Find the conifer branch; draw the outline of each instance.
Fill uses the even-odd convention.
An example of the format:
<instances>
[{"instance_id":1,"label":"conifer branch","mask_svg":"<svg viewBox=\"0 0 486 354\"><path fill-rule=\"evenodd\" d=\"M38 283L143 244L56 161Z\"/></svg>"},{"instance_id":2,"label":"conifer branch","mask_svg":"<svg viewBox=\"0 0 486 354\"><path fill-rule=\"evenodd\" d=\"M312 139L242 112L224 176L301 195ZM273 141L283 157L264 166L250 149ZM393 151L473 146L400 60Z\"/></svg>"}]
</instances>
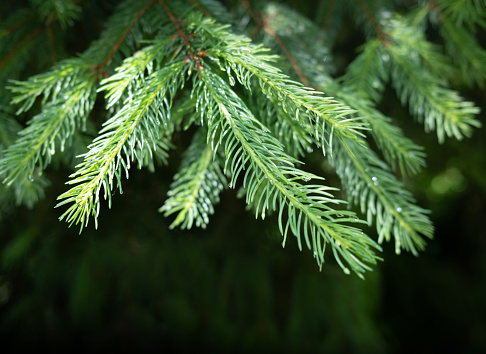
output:
<instances>
[{"instance_id":1,"label":"conifer branch","mask_svg":"<svg viewBox=\"0 0 486 354\"><path fill-rule=\"evenodd\" d=\"M420 234L432 239L433 233L433 227L430 220L426 215L427 211L417 206L411 194L405 188L402 182L389 172L389 168L369 149L365 150L363 146L353 141L344 141L336 144L335 149L336 153L332 160L343 183L344 188L348 194L348 198L352 204L359 205L362 212L367 214L367 219L370 225L376 216L376 225L379 236L379 243L390 240L392 233L395 240L395 250L398 255L402 247L418 256L417 250L424 250L425 242Z\"/></svg>"},{"instance_id":2,"label":"conifer branch","mask_svg":"<svg viewBox=\"0 0 486 354\"><path fill-rule=\"evenodd\" d=\"M351 117L353 110L330 98L324 97L321 93L313 91L290 79L269 63L274 60L274 57L266 54L266 50L258 46L251 45L247 38L230 34L225 31L225 27L215 25L212 21L205 19L198 26L196 32L214 41L225 43L224 49L212 48L206 50L206 54L217 62L224 60L223 68L229 75L231 70L242 85L251 90L250 78L254 76L258 79L261 88L264 93L276 101L280 101L283 109L296 120L304 125L311 124L319 145L331 152L332 138L334 133L355 139L359 136L364 136L362 131L367 129L359 118Z\"/></svg>"},{"instance_id":3,"label":"conifer branch","mask_svg":"<svg viewBox=\"0 0 486 354\"><path fill-rule=\"evenodd\" d=\"M20 133L20 137L17 142L8 148L0 166L0 175L5 174L4 183L10 184L17 178L32 180L36 169L40 167L40 175L58 149L63 151L65 145L69 143L74 131L80 127L84 127L85 121L94 104L96 84L99 76L111 60L114 54L128 34L133 28L142 14L148 9L150 2L145 3L133 16L134 5L131 1L127 1L120 6L120 11L109 21L117 25L108 28L101 36L100 40L91 45L81 58L65 60L54 67L52 71L37 75L25 82L14 81L14 86L10 88L15 95L12 101L15 104L21 104L18 113L29 110L37 98L42 95L43 110L33 119L29 122L29 126ZM136 2L136 9L141 6Z\"/></svg>"},{"instance_id":4,"label":"conifer branch","mask_svg":"<svg viewBox=\"0 0 486 354\"><path fill-rule=\"evenodd\" d=\"M424 121L426 132L436 130L439 142L443 142L446 137L454 137L459 140L466 136L470 136L472 132L472 127L480 127L481 123L473 117L480 111L473 103L465 101L456 92L446 88L440 80L432 75L421 67L417 67L417 63L410 59L408 55L408 48L392 46L389 51L392 58L392 67L391 72L393 85L397 91L399 97L403 104L408 103L411 111L420 121Z\"/></svg>"},{"instance_id":5,"label":"conifer branch","mask_svg":"<svg viewBox=\"0 0 486 354\"><path fill-rule=\"evenodd\" d=\"M169 197L159 211L164 212L164 216L169 216L177 212L177 215L170 227L173 228L179 226L183 229L190 229L195 223L195 226L205 228L209 222L209 216L214 213L214 205L219 203L219 194L224 190L227 183L220 167L219 157L213 158L214 154L210 144L206 144L205 130L201 129L195 135L190 146L183 157L180 169L175 176L169 192Z\"/></svg>"},{"instance_id":6,"label":"conifer branch","mask_svg":"<svg viewBox=\"0 0 486 354\"><path fill-rule=\"evenodd\" d=\"M389 55L386 51L386 47L378 40L369 40L364 47L363 51L348 68L346 75L338 80L333 80L326 70L326 66L317 64L323 59L319 55L326 52L318 38L310 38L311 42L315 43L312 48L304 48L305 39L292 32L268 22L267 26L274 25L289 44L294 55L298 57L303 69L303 73L315 89L325 92L327 95L336 97L344 103L357 110L360 114L370 125L370 132L392 168L399 167L402 173L416 173L425 165L423 149L404 136L401 130L391 123L391 118L386 117L373 107L371 100L378 101L388 79ZM318 28L301 16L294 14L282 7L272 5L271 10L282 23L299 22L309 28L304 33L310 32L317 33ZM287 129L283 135L275 136L292 136L292 140L304 143L304 139L293 135L299 127L294 124L292 129ZM295 142L286 141L286 146L294 146ZM266 126L274 126L279 123L272 122ZM290 121L283 125L288 128Z\"/></svg>"},{"instance_id":7,"label":"conifer branch","mask_svg":"<svg viewBox=\"0 0 486 354\"><path fill-rule=\"evenodd\" d=\"M336 4L337 0L330 0L329 2L329 6L326 12L322 27L322 32L327 32L328 28L329 28Z\"/></svg>"},{"instance_id":8,"label":"conifer branch","mask_svg":"<svg viewBox=\"0 0 486 354\"><path fill-rule=\"evenodd\" d=\"M383 91L388 80L389 56L382 42L376 39L374 40L369 40L366 44L361 47L362 52L358 56L348 67L345 75L339 80L345 88L356 93L355 94L363 98L368 99L376 103L380 101Z\"/></svg>"},{"instance_id":9,"label":"conifer branch","mask_svg":"<svg viewBox=\"0 0 486 354\"><path fill-rule=\"evenodd\" d=\"M35 177L34 171L38 169L41 174L46 165L50 163L52 157L59 148L61 152L70 142L70 138L76 128L84 125L84 121L91 110L94 103L94 82L91 78L74 77L69 83L69 87L65 87L63 91L64 96L58 99L54 99L45 106L42 112L37 115L29 122L29 126L20 132L20 136L15 143L9 146L0 162L0 175L6 175L3 182L9 185L17 179L27 179L33 181ZM32 104L35 97L28 97L28 85L17 87L19 91L27 87L27 91L22 95L18 96L16 101L25 100L20 110L28 109ZM47 96L52 92L53 87L48 88L44 87L37 92L48 91ZM52 86L60 84L52 82Z\"/></svg>"},{"instance_id":10,"label":"conifer branch","mask_svg":"<svg viewBox=\"0 0 486 354\"><path fill-rule=\"evenodd\" d=\"M442 36L446 39L445 44L446 50L454 62L458 64L462 77L465 83L470 86L477 84L480 88L484 87L486 80L486 50L480 47L475 38L462 27L454 26L450 20L443 18L442 22L441 31Z\"/></svg>"},{"instance_id":11,"label":"conifer branch","mask_svg":"<svg viewBox=\"0 0 486 354\"><path fill-rule=\"evenodd\" d=\"M173 218L170 228L206 227L224 188L238 186L257 219L274 212L285 245L288 236L293 233L301 250L304 242L322 267L328 247L343 270L361 275L379 260L380 243L394 239L397 254L404 248L416 255L433 235L433 227L425 210L418 206L404 184L391 172L416 173L425 165L424 150L410 139L377 107L389 83L415 118L424 122L426 131L436 130L440 143L447 137L466 137L481 123L474 117L480 110L448 86L456 81L454 63L461 70L464 83L483 85L486 53L472 35L477 26L485 26L486 8L481 0L471 0L461 9L457 0L424 3L418 10L400 18L395 3L357 0L319 5L317 11L325 23L318 25L283 4L270 4L255 11L247 0L240 2L246 20L236 23L220 2L213 0L125 0L117 6L98 39L78 57L60 61L51 70L24 81L11 81L12 105L4 110L5 94L0 97L0 176L6 184L0 189L9 191L4 198L34 204L48 182L42 174L57 152L70 159L79 149L80 130L95 126L88 119L98 93L105 95L106 121L69 180L70 189L60 196L58 207L67 206L60 219L84 228L92 218L96 227L103 196L110 206L115 188L122 192L123 174L127 179L132 164L153 169L155 161L166 163L173 133L189 129L196 132L170 187L169 196L159 211ZM76 0L48 1L32 0L33 12L19 11L0 27L0 39L9 45L0 46L0 79L29 75L16 60L37 45L34 39L45 33L53 46L55 26L66 26L76 19L81 9ZM366 42L342 78L334 78L330 47L337 27L350 12L365 31ZM343 192L350 205L357 205L369 224L375 223L378 234L377 243L356 227L365 223L353 211L336 209L346 203L333 195L337 189L324 184L324 179L301 169L301 159L317 147L321 148L342 181ZM4 112L12 113L15 104L18 115L39 108L14 142ZM429 16L444 40L443 47L427 39L426 21ZM265 44L254 44L247 36L234 34L245 29L256 39L262 39ZM385 159L381 160L364 138L372 138ZM474 7L481 13L465 22ZM322 26L331 25L332 33L322 34ZM36 23L18 22L33 15ZM59 6L66 6L67 14L61 14Z\"/></svg>"},{"instance_id":12,"label":"conifer branch","mask_svg":"<svg viewBox=\"0 0 486 354\"><path fill-rule=\"evenodd\" d=\"M302 125L282 109L280 102L275 102L271 99L267 99L266 97L256 96L254 104L255 109L264 125L270 128L274 136L278 138L278 140L284 144L285 150L292 156L303 156L312 151L313 141Z\"/></svg>"},{"instance_id":13,"label":"conifer branch","mask_svg":"<svg viewBox=\"0 0 486 354\"><path fill-rule=\"evenodd\" d=\"M395 171L397 167L402 174L412 173L410 174L416 174L426 165L425 160L424 148L416 144L404 135L402 130L392 123L392 119L384 115L379 111L373 107L370 101L356 97L355 91L340 88L336 85L330 84L326 86L329 92L333 94L345 103L358 110L364 119L369 123L371 128L370 132L377 145L383 154L387 162Z\"/></svg>"},{"instance_id":14,"label":"conifer branch","mask_svg":"<svg viewBox=\"0 0 486 354\"><path fill-rule=\"evenodd\" d=\"M319 265L323 263L326 244L331 243L333 255L346 273L350 270L342 263L341 258L346 261L351 269L359 275L370 267L364 263L375 264L377 257L372 253L372 248L379 249L377 245L359 230L341 223L357 220L352 212L334 210L327 204L343 202L333 198L329 191L334 189L321 185L304 185L299 182L321 178L294 168L295 160L284 153L283 147L249 111L222 79L207 70L200 70L201 80L196 86L202 114L207 115L209 129L221 130L219 136L210 130L207 136L217 138L225 148L226 163L225 171L231 175L230 187L234 185L243 168L247 166L242 185L246 190L247 204L255 203L256 215L260 214L264 218L267 209L279 210L279 226L285 242L289 229L296 236L301 249L301 233L303 233L308 248L312 249ZM260 188L264 188L257 201L254 200ZM287 210L288 220L284 221L283 209ZM219 120L219 123L213 123L214 120Z\"/></svg>"},{"instance_id":15,"label":"conifer branch","mask_svg":"<svg viewBox=\"0 0 486 354\"><path fill-rule=\"evenodd\" d=\"M263 28L275 41L280 47L285 54L286 57L290 62L292 66L300 80L303 85L308 87L309 85L307 79L303 74L299 66L293 56L291 52L290 52L285 44L278 34L267 24L267 19L263 16Z\"/></svg>"},{"instance_id":16,"label":"conifer branch","mask_svg":"<svg viewBox=\"0 0 486 354\"><path fill-rule=\"evenodd\" d=\"M184 81L185 64L179 61L158 71L154 72L140 89L136 98L126 104L116 115L106 122L100 133L84 156L84 161L80 164L68 183L77 185L57 198L62 201L56 206L71 204L70 208L60 217L71 224L81 224L81 229L87 225L90 216L94 217L96 226L100 203L99 193L103 187L104 197L111 204L111 192L116 187L122 191L121 187L122 171L128 179L128 172L132 161L136 160L139 168L144 165L157 149L167 150L169 143L160 139L163 134L159 131L160 123L166 127L170 121L170 107L177 88L181 86Z\"/></svg>"}]
</instances>

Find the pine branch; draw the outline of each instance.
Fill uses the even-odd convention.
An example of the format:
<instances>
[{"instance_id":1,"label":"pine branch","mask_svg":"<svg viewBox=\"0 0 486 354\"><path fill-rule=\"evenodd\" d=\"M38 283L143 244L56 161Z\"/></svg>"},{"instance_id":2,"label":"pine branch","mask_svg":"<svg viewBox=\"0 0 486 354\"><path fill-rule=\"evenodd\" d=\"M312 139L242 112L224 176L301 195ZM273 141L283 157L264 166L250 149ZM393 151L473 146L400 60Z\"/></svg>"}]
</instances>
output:
<instances>
[{"instance_id":1,"label":"pine branch","mask_svg":"<svg viewBox=\"0 0 486 354\"><path fill-rule=\"evenodd\" d=\"M425 215L429 212L417 206L413 197L406 189L402 182L390 173L388 166L381 161L372 151L353 141L349 141L336 142L335 151L332 161L347 193L351 203L360 206L362 213L367 214L367 219L370 225L376 216L376 225L379 236L379 243L390 240L392 233L395 240L396 253L399 254L402 247L418 256L417 250L424 250L425 242L420 234L432 239L433 233L432 221Z\"/></svg>"},{"instance_id":2,"label":"pine branch","mask_svg":"<svg viewBox=\"0 0 486 354\"><path fill-rule=\"evenodd\" d=\"M439 142L443 142L446 136L461 139L465 136L470 136L474 127L480 127L481 123L473 117L480 111L472 102L465 101L456 92L445 87L442 81L420 66L418 62L410 58L409 53L410 47L391 46L389 51L392 58L392 83L396 90L402 103L409 104L412 114L425 124L426 132L436 130Z\"/></svg>"},{"instance_id":3,"label":"pine branch","mask_svg":"<svg viewBox=\"0 0 486 354\"><path fill-rule=\"evenodd\" d=\"M245 167L243 186L246 190L247 203L255 205L256 215L260 214L264 218L267 209L279 210L279 226L285 242L289 229L296 236L300 249L302 232L308 248L312 249L319 265L323 263L326 244L331 244L333 255L346 273L350 270L342 263L341 257L358 276L370 267L364 263L375 264L377 258L371 250L380 248L360 230L341 223L349 222L355 218L354 213L332 209L328 203L343 203L328 192L334 189L321 185L307 185L301 184L313 178L319 180L317 176L302 171L294 167L296 160L285 154L282 146L251 113L223 80L208 70L200 70L201 79L195 85L201 113L207 117L209 130L208 135L211 140L216 140L215 146L224 145L226 159L225 172L231 175L230 187L235 185L237 178ZM260 189L259 201L253 200ZM287 219L284 218L284 210L287 210Z\"/></svg>"},{"instance_id":4,"label":"pine branch","mask_svg":"<svg viewBox=\"0 0 486 354\"><path fill-rule=\"evenodd\" d=\"M363 98L368 99L376 103L380 101L386 84L389 78L388 69L389 63L389 56L383 43L378 40L371 40L361 47L362 52L348 67L345 75L340 80L343 86L349 90L354 92L359 96Z\"/></svg>"},{"instance_id":5,"label":"pine branch","mask_svg":"<svg viewBox=\"0 0 486 354\"><path fill-rule=\"evenodd\" d=\"M108 22L109 26L102 34L100 39L94 42L80 58L65 60L54 67L52 71L37 75L25 82L14 81L11 90L16 96L11 100L15 104L21 104L17 114L29 110L37 98L42 95L43 110L33 119L29 122L29 126L21 132L21 136L16 143L8 148L0 166L0 175L5 173L4 183L10 184L18 178L23 179L31 179L35 170L39 168L41 173L58 149L63 151L65 144L69 143L74 131L80 127L84 127L85 121L94 104L96 83L100 74L104 72L106 66L111 62L112 58L144 12L152 5L151 1L141 5L137 2L127 1L120 5L119 10ZM137 9L136 16L132 14Z\"/></svg>"},{"instance_id":6,"label":"pine branch","mask_svg":"<svg viewBox=\"0 0 486 354\"><path fill-rule=\"evenodd\" d=\"M33 180L35 171L42 172L57 150L63 151L70 143L70 139L75 129L82 126L94 103L94 81L89 77L78 76L69 81L68 87L63 87L63 98L57 95L44 107L43 111L29 121L29 126L20 132L20 138L6 149L4 157L0 160L0 175L5 174L4 182L9 185L16 180ZM17 102L24 98L24 103L19 111L30 108L33 102L33 97L27 97L31 87L27 84L16 88L20 91L27 87L26 92L17 97ZM49 91L46 95L50 94L56 85L62 86L60 82L54 83L54 78L51 78L50 90L45 87L35 92Z\"/></svg>"},{"instance_id":7,"label":"pine branch","mask_svg":"<svg viewBox=\"0 0 486 354\"><path fill-rule=\"evenodd\" d=\"M295 31L289 31L282 25L275 21L267 21L267 27L275 27L275 31L284 38L288 46L288 50L293 56L298 58L302 72L313 87L324 92L328 95L336 97L344 103L357 110L362 117L371 125L370 133L392 167L399 167L402 173L416 173L425 165L423 149L408 139L398 127L392 125L391 118L386 117L373 107L369 100L373 99L376 103L380 98L385 84L388 79L387 64L390 55L386 51L386 46L376 39L368 41L362 53L348 68L346 75L338 81L331 78L325 64L319 64L327 51L318 38L313 38L307 35L307 39L301 38L308 32L317 32L318 28L301 16L279 6L271 5L272 18L278 18L281 24L292 22L304 23L308 29L299 34ZM304 143L303 139L293 135L300 127L294 123L292 128L287 130L283 136L291 136L294 141ZM286 146L292 146L296 144L286 140ZM266 126L273 126L280 123L271 122ZM292 122L288 122L284 127L288 127Z\"/></svg>"},{"instance_id":8,"label":"pine branch","mask_svg":"<svg viewBox=\"0 0 486 354\"><path fill-rule=\"evenodd\" d=\"M463 27L463 25L467 26L473 33L476 25L486 29L486 3L482 0L469 0L465 1L457 0L443 0L439 1L430 1L430 8L437 8L458 27Z\"/></svg>"},{"instance_id":9,"label":"pine branch","mask_svg":"<svg viewBox=\"0 0 486 354\"><path fill-rule=\"evenodd\" d=\"M353 111L348 107L341 104L330 98L324 97L321 93L313 91L290 79L269 63L275 60L274 56L266 54L267 50L259 46L252 45L247 38L230 34L226 31L226 27L215 25L212 21L205 19L196 25L195 33L201 33L201 37L219 43L219 47L207 49L205 53L222 66L222 69L228 73L231 82L232 78L230 71L234 73L241 84L251 90L251 77L255 76L258 80L262 91L271 98L281 102L282 109L303 125L312 124L313 132L321 147L331 153L332 140L333 134L358 140L357 136L363 136L362 130L366 129L361 120L352 116Z\"/></svg>"},{"instance_id":10,"label":"pine branch","mask_svg":"<svg viewBox=\"0 0 486 354\"><path fill-rule=\"evenodd\" d=\"M180 61L151 74L145 84L141 86L136 96L130 101L113 117L106 122L104 126L84 157L84 161L80 164L68 183L77 185L57 198L62 201L56 206L71 204L70 208L60 217L71 224L81 224L81 229L87 225L90 216L94 217L96 226L100 203L99 194L102 187L104 191L104 198L108 200L111 208L111 193L115 186L122 192L121 186L122 172L128 177L131 162L136 160L139 168L146 164L153 156L153 152L159 149L167 150L169 145L167 138L163 138L164 130L160 131L160 126L168 126L170 122L170 107L177 88L181 86L184 81L186 68L184 62Z\"/></svg>"},{"instance_id":11,"label":"pine branch","mask_svg":"<svg viewBox=\"0 0 486 354\"><path fill-rule=\"evenodd\" d=\"M441 29L441 34L445 41L445 46L448 54L459 67L464 82L469 86L476 84L481 88L484 87L486 80L486 50L480 47L475 38L462 27L454 26L450 20L443 17Z\"/></svg>"},{"instance_id":12,"label":"pine branch","mask_svg":"<svg viewBox=\"0 0 486 354\"><path fill-rule=\"evenodd\" d=\"M164 212L164 216L169 216L177 212L177 216L169 228L174 228L179 226L183 229L190 229L195 223L195 226L205 228L209 222L209 216L214 213L214 207L219 201L219 194L224 190L227 183L220 167L219 158L213 159L214 154L210 144L206 144L206 138L204 129L200 129L193 138L191 145L185 153L183 157L181 166L178 172L175 176L169 192L169 197L159 211Z\"/></svg>"}]
</instances>

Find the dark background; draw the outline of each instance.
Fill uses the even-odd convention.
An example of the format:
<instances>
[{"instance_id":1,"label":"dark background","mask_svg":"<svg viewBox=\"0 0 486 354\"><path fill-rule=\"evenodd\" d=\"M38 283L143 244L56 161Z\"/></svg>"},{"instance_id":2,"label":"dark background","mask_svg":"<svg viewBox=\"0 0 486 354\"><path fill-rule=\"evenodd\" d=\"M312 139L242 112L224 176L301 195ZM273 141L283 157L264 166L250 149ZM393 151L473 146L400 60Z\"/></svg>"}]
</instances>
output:
<instances>
[{"instance_id":1,"label":"dark background","mask_svg":"<svg viewBox=\"0 0 486 354\"><path fill-rule=\"evenodd\" d=\"M477 129L472 138L460 142L450 139L440 146L434 134L425 134L421 125L412 121L398 102L392 90L387 90L381 108L384 113L396 118L409 137L426 148L428 166L420 175L406 180L421 206L429 209L436 228L435 237L418 258L406 253L395 255L393 244L384 244L383 261L362 280L353 275L347 277L330 257L320 273L310 252L298 250L291 238L283 250L274 215L263 221L254 219L234 190L225 191L207 230L169 231L170 221L158 213L180 160L179 152L173 150L169 166L157 169L155 173L133 170L121 196L115 194L112 210L102 209L98 231L91 225L79 236L78 229L57 221L60 211L54 208L57 196L66 190L69 170L50 168L47 173L52 182L43 200L32 210L20 206L3 215L0 221L0 352L48 349L52 351L131 351L183 352L194 350L212 352L307 352L382 353L437 352L445 349L455 353L486 353L486 186L485 129ZM84 50L83 46L96 36L103 23L96 19L93 23L79 22L67 33L73 53ZM356 55L354 48L361 37L352 36L346 29L334 56L348 62ZM484 90L469 89L461 93L485 110L486 95ZM190 135L176 136L177 144L184 145ZM309 169L320 158L316 155L308 158ZM72 40L81 33L83 42Z\"/></svg>"}]
</instances>

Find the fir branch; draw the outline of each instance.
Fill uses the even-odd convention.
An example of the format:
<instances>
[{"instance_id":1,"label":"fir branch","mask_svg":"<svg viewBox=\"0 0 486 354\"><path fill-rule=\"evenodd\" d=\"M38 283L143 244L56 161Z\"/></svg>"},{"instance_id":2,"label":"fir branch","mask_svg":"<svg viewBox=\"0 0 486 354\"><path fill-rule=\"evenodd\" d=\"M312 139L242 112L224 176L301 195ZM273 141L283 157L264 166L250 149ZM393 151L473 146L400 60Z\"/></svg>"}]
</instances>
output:
<instances>
[{"instance_id":1,"label":"fir branch","mask_svg":"<svg viewBox=\"0 0 486 354\"><path fill-rule=\"evenodd\" d=\"M320 93L304 87L300 84L290 79L269 63L276 58L267 54L267 50L259 46L252 45L249 40L245 37L230 34L226 31L226 27L215 25L212 21L205 19L196 24L195 32L217 43L223 43L206 50L206 55L222 65L222 69L228 73L233 72L241 83L247 88L251 90L250 78L254 75L258 79L261 88L264 93L276 101L280 101L283 109L296 120L304 125L311 124L313 129L313 133L322 148L331 151L333 133L358 140L357 136L363 136L362 130L366 129L361 119L351 116L354 111L332 99L325 97Z\"/></svg>"},{"instance_id":2,"label":"fir branch","mask_svg":"<svg viewBox=\"0 0 486 354\"><path fill-rule=\"evenodd\" d=\"M113 56L139 19L152 3L147 2L141 6L138 2L126 1L120 5L119 10L113 15L108 24L110 25L102 34L100 39L92 44L79 58L62 61L49 72L37 75L25 82L13 81L14 86L10 88L15 95L12 101L15 104L21 104L17 114L29 110L37 98L42 95L43 110L33 119L29 122L29 126L21 132L21 136L18 141L7 149L0 168L0 174L5 174L4 183L11 184L16 178L31 179L35 169L40 167L40 174L56 152L58 148L62 151L76 129L82 127L94 104L95 98L95 86L99 76L111 61ZM138 9L134 17L133 9Z\"/></svg>"},{"instance_id":3,"label":"fir branch","mask_svg":"<svg viewBox=\"0 0 486 354\"><path fill-rule=\"evenodd\" d=\"M87 225L90 216L94 217L96 226L100 203L99 193L103 187L104 197L108 201L111 208L111 193L115 186L122 192L121 185L123 171L127 178L131 162L136 160L139 168L146 164L157 149L167 150L169 144L165 139L161 140L160 125L167 127L170 120L170 107L177 88L181 86L184 81L186 67L184 62L180 61L154 72L140 88L134 99L126 103L124 107L113 117L106 122L104 126L84 157L84 161L80 164L68 183L77 185L57 198L62 201L56 206L71 204L70 208L60 217L71 224L81 224L81 229Z\"/></svg>"},{"instance_id":4,"label":"fir branch","mask_svg":"<svg viewBox=\"0 0 486 354\"><path fill-rule=\"evenodd\" d=\"M331 78L326 70L327 66L322 64L324 54L328 50L315 38L310 38L314 43L311 50L302 47L301 43L306 41L299 37L295 31L287 31L284 26L278 26L277 22L267 23L267 26L274 26L280 35L285 36L286 42L291 44L289 48L294 56L299 58L299 62L302 68L302 73L306 76L313 87L339 99L344 103L357 110L360 114L370 125L370 132L377 144L392 167L398 166L402 173L416 173L425 165L423 149L405 137L399 128L391 124L391 119L386 117L373 107L369 99L378 101L388 79L387 64L389 60L389 55L386 51L386 46L376 39L368 41L362 53L349 67L347 74L337 82ZM319 31L317 27L296 13L292 14L289 10L271 4L271 12L277 12L278 16L274 14L282 23L296 22L305 24L307 28L303 33ZM272 122L266 126L282 125L287 128L284 136L292 136L284 144L291 147L298 142L305 145L310 150L310 146L301 136L294 136L298 130L305 130L303 126L294 125L290 128L291 122L284 123Z\"/></svg>"},{"instance_id":5,"label":"fir branch","mask_svg":"<svg viewBox=\"0 0 486 354\"><path fill-rule=\"evenodd\" d=\"M295 157L301 156L302 157L312 151L313 140L307 133L303 126L284 111L281 106L281 102L274 102L273 100L262 95L257 95L255 98L252 106L253 110L257 112L256 116L260 117L261 121L266 127L270 127L273 136L277 137L279 141L283 143L286 152Z\"/></svg>"},{"instance_id":6,"label":"fir branch","mask_svg":"<svg viewBox=\"0 0 486 354\"><path fill-rule=\"evenodd\" d=\"M458 66L462 77L465 83L469 86L476 84L481 88L484 87L486 79L486 50L479 46L475 38L462 27L454 26L450 20L443 17L441 29L441 34L445 41L446 50L449 55Z\"/></svg>"},{"instance_id":7,"label":"fir branch","mask_svg":"<svg viewBox=\"0 0 486 354\"><path fill-rule=\"evenodd\" d=\"M347 89L339 88L339 86L334 84L330 84L326 86L328 92L333 94L345 103L358 110L364 119L369 123L371 128L370 132L379 149L380 149L389 165L396 171L397 166L402 175L407 173L416 174L426 165L425 158L424 148L416 144L404 135L403 131L398 127L392 123L392 119L384 115L373 106L371 101L357 97L355 92Z\"/></svg>"},{"instance_id":8,"label":"fir branch","mask_svg":"<svg viewBox=\"0 0 486 354\"><path fill-rule=\"evenodd\" d=\"M28 127L22 130L17 141L6 149L4 156L0 162L0 173L5 175L3 182L9 185L16 180L32 180L36 170L42 172L58 149L62 152L70 143L70 139L75 129L83 126L86 118L94 105L94 81L88 77L77 77L77 80L69 81L69 87L64 87L62 92L64 96L53 100L45 105L44 109L30 121ZM22 110L31 105L30 98L25 97L26 103L19 109ZM21 89L29 85L24 85L16 88Z\"/></svg>"},{"instance_id":9,"label":"fir branch","mask_svg":"<svg viewBox=\"0 0 486 354\"><path fill-rule=\"evenodd\" d=\"M397 255L402 247L415 255L418 255L417 250L424 250L425 242L420 234L432 239L433 233L433 227L430 219L425 215L429 212L416 205L411 193L406 190L404 185L390 172L388 166L381 161L370 149L365 149L364 144L358 144L350 139L335 143L335 154L331 160L334 165L352 204L359 205L362 213L367 214L367 221L371 224L376 216L376 225L379 236L379 243L390 240L392 233L395 240L395 248Z\"/></svg>"},{"instance_id":10,"label":"fir branch","mask_svg":"<svg viewBox=\"0 0 486 354\"><path fill-rule=\"evenodd\" d=\"M169 197L159 211L164 212L164 216L169 216L177 212L177 216L169 228L180 226L183 229L190 229L195 223L195 226L205 228L209 222L209 216L214 213L214 207L219 201L219 194L224 190L227 183L220 167L219 158L213 159L214 154L210 144L206 144L205 129L200 129L194 136L191 144L183 157L181 166L178 172L175 176L169 192Z\"/></svg>"},{"instance_id":11,"label":"fir branch","mask_svg":"<svg viewBox=\"0 0 486 354\"><path fill-rule=\"evenodd\" d=\"M467 26L470 30L474 32L476 26L481 26L482 28L486 28L486 3L482 0L469 0L465 1L457 0L443 0L439 1L430 1L430 9L438 8L441 13L446 17L451 19L455 26L460 27Z\"/></svg>"},{"instance_id":12,"label":"fir branch","mask_svg":"<svg viewBox=\"0 0 486 354\"><path fill-rule=\"evenodd\" d=\"M247 204L255 204L255 212L264 218L267 209L279 210L279 226L285 242L289 230L296 236L300 249L302 233L309 249L312 249L319 265L323 263L326 244L330 243L335 258L346 273L350 270L342 263L341 257L358 276L370 267L364 263L375 264L377 258L371 250L380 248L360 230L341 223L352 221L355 213L332 209L328 203L343 203L333 198L329 191L334 189L321 185L305 185L300 182L321 178L294 168L295 160L284 153L283 147L251 113L223 80L208 70L200 70L201 79L195 85L201 114L207 117L209 130L208 135L209 139L216 140L215 146L224 145L226 159L225 172L231 175L230 187L235 185L236 181L242 170L246 169L243 180L243 186L246 190ZM260 189L259 199L255 201L255 197ZM287 210L286 221L283 212Z\"/></svg>"},{"instance_id":13,"label":"fir branch","mask_svg":"<svg viewBox=\"0 0 486 354\"><path fill-rule=\"evenodd\" d=\"M461 139L465 136L470 136L474 127L480 127L481 123L473 117L480 111L472 102L465 101L454 91L444 86L443 80L434 76L416 61L409 57L410 49L406 46L393 45L388 49L392 59L392 67L391 71L392 83L396 90L402 103L408 103L412 114L425 124L426 132L436 130L439 142L443 142L446 136Z\"/></svg>"},{"instance_id":14,"label":"fir branch","mask_svg":"<svg viewBox=\"0 0 486 354\"><path fill-rule=\"evenodd\" d=\"M386 49L382 42L378 40L369 40L366 44L361 47L362 52L358 56L348 67L345 74L340 80L343 86L350 90L355 92L359 96L363 98L368 99L376 103L380 101L383 92L388 79L389 55L386 51Z\"/></svg>"}]
</instances>

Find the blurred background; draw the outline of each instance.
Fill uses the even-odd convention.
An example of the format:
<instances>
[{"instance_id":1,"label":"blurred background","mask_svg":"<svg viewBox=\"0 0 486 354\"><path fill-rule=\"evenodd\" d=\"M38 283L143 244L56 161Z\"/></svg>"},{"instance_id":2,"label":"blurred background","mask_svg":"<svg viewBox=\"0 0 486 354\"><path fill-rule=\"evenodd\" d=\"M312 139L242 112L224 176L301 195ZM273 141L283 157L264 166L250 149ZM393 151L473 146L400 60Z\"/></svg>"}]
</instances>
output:
<instances>
[{"instance_id":1,"label":"blurred background","mask_svg":"<svg viewBox=\"0 0 486 354\"><path fill-rule=\"evenodd\" d=\"M445 348L454 353L486 353L486 129L477 129L472 138L464 141L449 140L439 146L435 134L424 134L422 125L412 121L390 89L381 108L384 113L394 118L414 141L426 147L428 166L420 175L405 180L421 206L431 210L430 216L436 227L435 238L418 258L404 252L396 256L393 244L384 244L383 261L362 280L353 275L346 276L330 257L320 272L308 250L300 252L292 239L282 248L275 215L263 221L254 219L234 190L225 191L207 229L186 231L169 230L170 221L157 212L164 200L181 156L173 149L169 165L153 172L133 170L124 185L124 195L114 195L112 209L101 210L99 229L95 230L92 224L79 235L77 227L70 228L58 219L60 211L54 208L57 196L65 191L70 169L52 167L46 172L51 181L45 196L33 209L22 207L3 211L0 223L0 352L38 351L45 348L51 351L105 352L110 351L223 352L406 353L437 352ZM70 31L86 34L87 41L95 37L103 23L80 21ZM338 46L336 57L346 61L352 60L356 43L344 32L345 45ZM466 99L473 101L482 108L481 119L484 125L486 92L479 90L461 91ZM321 156L311 154L306 161L310 170L322 165ZM188 134L176 137L176 145L187 145ZM81 44L73 45L73 52L84 50ZM376 237L372 228L367 232ZM332 184L336 177L329 175Z\"/></svg>"}]
</instances>

